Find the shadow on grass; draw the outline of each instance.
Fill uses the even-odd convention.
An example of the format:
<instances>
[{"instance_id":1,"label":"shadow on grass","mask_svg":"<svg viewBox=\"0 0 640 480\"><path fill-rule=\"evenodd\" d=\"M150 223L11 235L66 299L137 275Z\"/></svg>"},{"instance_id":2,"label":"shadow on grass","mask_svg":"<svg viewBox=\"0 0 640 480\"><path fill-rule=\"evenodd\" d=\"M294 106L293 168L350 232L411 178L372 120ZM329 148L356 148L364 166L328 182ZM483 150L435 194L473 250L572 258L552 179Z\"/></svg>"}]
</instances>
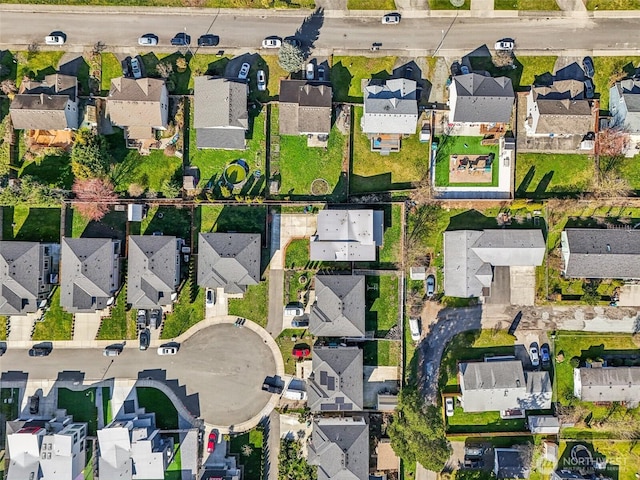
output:
<instances>
[{"instance_id":1,"label":"shadow on grass","mask_svg":"<svg viewBox=\"0 0 640 480\"><path fill-rule=\"evenodd\" d=\"M30 175L39 182L47 185L52 188L61 188L66 190L70 190L73 183L73 176L71 168L70 155L64 154L62 155L46 155L38 162L33 161L23 165L18 176Z\"/></svg>"},{"instance_id":2,"label":"shadow on grass","mask_svg":"<svg viewBox=\"0 0 640 480\"><path fill-rule=\"evenodd\" d=\"M493 64L491 52L486 45L482 46L466 55L462 60L462 64L469 64L474 72L486 71L493 77L505 76L511 79L515 91L524 88L528 88L529 86L520 87L520 82L523 72L523 65L516 57L513 62L514 69L511 65L503 67L498 67Z\"/></svg>"},{"instance_id":3,"label":"shadow on grass","mask_svg":"<svg viewBox=\"0 0 640 480\"><path fill-rule=\"evenodd\" d=\"M79 88L79 95L87 95L90 93L89 78L89 65L81 55L78 55L77 57L66 63L58 66L59 73L77 77Z\"/></svg>"},{"instance_id":4,"label":"shadow on grass","mask_svg":"<svg viewBox=\"0 0 640 480\"><path fill-rule=\"evenodd\" d=\"M377 341L370 341L363 344L363 365L369 365L373 366L378 365L378 356Z\"/></svg>"},{"instance_id":5,"label":"shadow on grass","mask_svg":"<svg viewBox=\"0 0 640 480\"><path fill-rule=\"evenodd\" d=\"M111 210L105 217L99 221L90 221L80 236L83 238L114 238L124 242L126 238L126 231L127 213L123 211L115 211Z\"/></svg>"},{"instance_id":6,"label":"shadow on grass","mask_svg":"<svg viewBox=\"0 0 640 480\"><path fill-rule=\"evenodd\" d=\"M153 217L147 226L143 234L148 235L157 232L162 232L163 235L171 235L189 241L191 228L191 217L190 210L186 209L181 209L173 207L159 206L155 212Z\"/></svg>"},{"instance_id":7,"label":"shadow on grass","mask_svg":"<svg viewBox=\"0 0 640 480\"><path fill-rule=\"evenodd\" d=\"M0 76L0 80L9 79L16 81L17 75L17 62L12 52L8 50L0 50L0 65L2 65L2 76Z\"/></svg>"},{"instance_id":8,"label":"shadow on grass","mask_svg":"<svg viewBox=\"0 0 640 480\"><path fill-rule=\"evenodd\" d=\"M377 276L367 276L365 286L365 303L366 307L365 320L365 331L378 331L378 311L372 311L373 303L380 298L380 278Z\"/></svg>"},{"instance_id":9,"label":"shadow on grass","mask_svg":"<svg viewBox=\"0 0 640 480\"><path fill-rule=\"evenodd\" d=\"M60 230L61 210L58 208L30 208L26 218L14 236L13 232L16 220L14 207L4 207L3 212L3 240L29 241L40 242L60 242Z\"/></svg>"},{"instance_id":10,"label":"shadow on grass","mask_svg":"<svg viewBox=\"0 0 640 480\"><path fill-rule=\"evenodd\" d=\"M448 226L446 230L449 231L455 230L478 229L493 228L497 227L497 219L493 217L487 217L477 210L469 210L454 216L450 217Z\"/></svg>"}]
</instances>

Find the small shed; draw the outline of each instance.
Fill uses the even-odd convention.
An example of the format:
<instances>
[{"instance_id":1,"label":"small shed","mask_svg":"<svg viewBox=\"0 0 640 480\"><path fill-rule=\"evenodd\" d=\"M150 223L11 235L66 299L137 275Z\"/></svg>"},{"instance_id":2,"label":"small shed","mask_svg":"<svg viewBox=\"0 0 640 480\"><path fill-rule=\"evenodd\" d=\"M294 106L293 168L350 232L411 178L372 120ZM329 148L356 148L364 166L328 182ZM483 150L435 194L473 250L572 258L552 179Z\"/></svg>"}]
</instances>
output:
<instances>
[{"instance_id":1,"label":"small shed","mask_svg":"<svg viewBox=\"0 0 640 480\"><path fill-rule=\"evenodd\" d=\"M393 450L389 439L381 439L376 447L376 471L399 471L400 461L394 450Z\"/></svg>"},{"instance_id":2,"label":"small shed","mask_svg":"<svg viewBox=\"0 0 640 480\"><path fill-rule=\"evenodd\" d=\"M421 128L419 141L423 143L426 143L430 141L431 137L431 132L429 123L424 123Z\"/></svg>"},{"instance_id":3,"label":"small shed","mask_svg":"<svg viewBox=\"0 0 640 480\"><path fill-rule=\"evenodd\" d=\"M558 434L560 429L560 423L558 418L551 415L530 415L527 419L529 429L532 434Z\"/></svg>"},{"instance_id":4,"label":"small shed","mask_svg":"<svg viewBox=\"0 0 640 480\"><path fill-rule=\"evenodd\" d=\"M413 266L415 267L410 267L410 279L413 280L426 280L426 269L425 267Z\"/></svg>"},{"instance_id":5,"label":"small shed","mask_svg":"<svg viewBox=\"0 0 640 480\"><path fill-rule=\"evenodd\" d=\"M140 204L128 204L128 221L132 221L139 222L144 218L144 206Z\"/></svg>"},{"instance_id":6,"label":"small shed","mask_svg":"<svg viewBox=\"0 0 640 480\"><path fill-rule=\"evenodd\" d=\"M390 394L386 393L378 393L377 398L377 410L380 411L393 412L398 404L398 399L397 395Z\"/></svg>"}]
</instances>

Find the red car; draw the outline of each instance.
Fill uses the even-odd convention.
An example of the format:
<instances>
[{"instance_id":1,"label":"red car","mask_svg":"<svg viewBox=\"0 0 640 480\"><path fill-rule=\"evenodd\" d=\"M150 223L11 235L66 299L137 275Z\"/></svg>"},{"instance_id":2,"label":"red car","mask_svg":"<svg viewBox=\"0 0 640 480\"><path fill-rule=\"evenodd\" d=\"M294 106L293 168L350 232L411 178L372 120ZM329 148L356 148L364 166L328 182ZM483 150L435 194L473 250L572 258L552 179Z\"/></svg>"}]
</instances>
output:
<instances>
[{"instance_id":1,"label":"red car","mask_svg":"<svg viewBox=\"0 0 640 480\"><path fill-rule=\"evenodd\" d=\"M209 435L208 439L207 450L208 453L213 453L215 449L215 447L217 440L217 433L213 430Z\"/></svg>"},{"instance_id":2,"label":"red car","mask_svg":"<svg viewBox=\"0 0 640 480\"><path fill-rule=\"evenodd\" d=\"M292 351L292 355L299 358L303 358L309 356L310 354L310 350L309 348L299 347L294 347Z\"/></svg>"}]
</instances>

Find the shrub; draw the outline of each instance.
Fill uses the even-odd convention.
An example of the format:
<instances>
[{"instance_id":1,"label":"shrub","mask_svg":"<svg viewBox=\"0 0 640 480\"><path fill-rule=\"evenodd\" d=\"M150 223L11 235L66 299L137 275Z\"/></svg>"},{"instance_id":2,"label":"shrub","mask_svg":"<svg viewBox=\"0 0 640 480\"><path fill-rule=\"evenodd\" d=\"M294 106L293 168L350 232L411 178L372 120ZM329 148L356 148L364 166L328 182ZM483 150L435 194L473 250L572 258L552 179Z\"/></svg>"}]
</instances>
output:
<instances>
[{"instance_id":1,"label":"shrub","mask_svg":"<svg viewBox=\"0 0 640 480\"><path fill-rule=\"evenodd\" d=\"M573 356L570 361L570 365L574 368L578 368L580 364L580 358L576 356Z\"/></svg>"}]
</instances>

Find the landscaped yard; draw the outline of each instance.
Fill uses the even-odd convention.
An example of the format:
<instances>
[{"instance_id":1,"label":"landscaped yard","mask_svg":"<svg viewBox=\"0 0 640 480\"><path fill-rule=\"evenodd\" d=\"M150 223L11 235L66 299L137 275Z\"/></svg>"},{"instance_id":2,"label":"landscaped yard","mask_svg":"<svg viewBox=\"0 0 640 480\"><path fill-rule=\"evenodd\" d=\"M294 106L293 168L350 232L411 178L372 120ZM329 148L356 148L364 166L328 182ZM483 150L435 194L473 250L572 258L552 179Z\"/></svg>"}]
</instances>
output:
<instances>
[{"instance_id":1,"label":"landscaped yard","mask_svg":"<svg viewBox=\"0 0 640 480\"><path fill-rule=\"evenodd\" d=\"M231 438L229 449L230 453L239 455L239 463L244 466L244 478L251 479L257 479L262 478L263 452L263 432L256 428L240 435L236 435ZM249 452L249 456L245 454Z\"/></svg>"},{"instance_id":2,"label":"landscaped yard","mask_svg":"<svg viewBox=\"0 0 640 480\"><path fill-rule=\"evenodd\" d=\"M629 183L629 187L635 191L636 196L640 191L640 157L637 155L632 158L625 158L621 159L619 165L617 167L621 177L626 179Z\"/></svg>"},{"instance_id":3,"label":"landscaped yard","mask_svg":"<svg viewBox=\"0 0 640 480\"><path fill-rule=\"evenodd\" d=\"M195 225L201 233L218 232L259 233L264 234L266 227L266 220L267 210L265 206L256 205L246 206L207 205L198 207L196 214Z\"/></svg>"},{"instance_id":4,"label":"landscaped yard","mask_svg":"<svg viewBox=\"0 0 640 480\"><path fill-rule=\"evenodd\" d=\"M73 315L63 310L60 304L60 288L56 287L54 294L50 299L50 304L44 315L44 321L36 323L35 329L32 338L33 341L54 340L72 340Z\"/></svg>"},{"instance_id":5,"label":"landscaped yard","mask_svg":"<svg viewBox=\"0 0 640 480\"><path fill-rule=\"evenodd\" d=\"M384 222L383 245L378 252L378 258L377 262L366 262L362 264L364 268L396 269L401 260L402 251L401 250L402 246L401 242L402 236L402 207L398 204L389 204L383 206L384 214Z\"/></svg>"},{"instance_id":6,"label":"landscaped yard","mask_svg":"<svg viewBox=\"0 0 640 480\"><path fill-rule=\"evenodd\" d=\"M86 237L101 238L118 238L123 242L126 240L125 235L127 219L127 212L111 210L98 222L90 221L83 217L75 210L71 208L66 208L66 216L65 235L74 238Z\"/></svg>"},{"instance_id":7,"label":"landscaped yard","mask_svg":"<svg viewBox=\"0 0 640 480\"><path fill-rule=\"evenodd\" d=\"M586 0L586 5L588 10L636 10L640 9L640 0Z\"/></svg>"},{"instance_id":8,"label":"landscaped yard","mask_svg":"<svg viewBox=\"0 0 640 480\"><path fill-rule=\"evenodd\" d=\"M276 342L279 347L284 362L285 374L292 375L296 375L296 370L297 358L292 355L293 347L300 344L307 344L311 350L312 349L313 339L306 329L284 329L276 339ZM295 336L296 340L292 340Z\"/></svg>"},{"instance_id":9,"label":"landscaped yard","mask_svg":"<svg viewBox=\"0 0 640 480\"><path fill-rule=\"evenodd\" d=\"M545 198L559 194L576 195L590 190L594 174L594 160L585 155L573 154L536 154L519 153L516 162L516 197L535 198Z\"/></svg>"},{"instance_id":10,"label":"landscaped yard","mask_svg":"<svg viewBox=\"0 0 640 480\"><path fill-rule=\"evenodd\" d=\"M366 276L365 299L366 308L365 325L366 331L374 331L377 338L384 338L390 329L398 323L399 310L398 305L398 277L395 275L381 275L379 276Z\"/></svg>"},{"instance_id":11,"label":"landscaped yard","mask_svg":"<svg viewBox=\"0 0 640 480\"><path fill-rule=\"evenodd\" d=\"M495 67L490 56L474 56L469 57L473 70L481 70L488 71L493 77L504 76L511 78L513 84L514 90L524 89L532 85L536 78L548 73L552 73L557 59L555 56L529 56L517 57L515 63L517 68L513 69L509 67L501 68ZM487 46L492 49L493 45Z\"/></svg>"},{"instance_id":12,"label":"landscaped yard","mask_svg":"<svg viewBox=\"0 0 640 480\"><path fill-rule=\"evenodd\" d=\"M600 111L609 109L609 88L613 85L614 81L633 76L635 72L635 68L640 64L640 56L614 56L610 57L593 57L595 74L593 75L595 95L600 97ZM627 0L632 2L638 4L638 0ZM611 0L612 3L620 0ZM600 9L605 9L601 6Z\"/></svg>"},{"instance_id":13,"label":"landscaped yard","mask_svg":"<svg viewBox=\"0 0 640 480\"><path fill-rule=\"evenodd\" d=\"M3 240L31 241L60 243L60 222L61 212L60 208L49 208L31 207L24 205L18 205L14 207L7 206L3 207L3 216L2 220L3 236Z\"/></svg>"},{"instance_id":14,"label":"landscaped yard","mask_svg":"<svg viewBox=\"0 0 640 480\"><path fill-rule=\"evenodd\" d=\"M445 136L437 138L438 148L436 155L436 186L467 186L482 187L497 186L499 179L499 148L495 145L481 145L482 137ZM467 155L487 155L491 153L495 155L491 170L491 182L485 182L451 183L449 177L451 166L451 155L457 155L460 157Z\"/></svg>"},{"instance_id":15,"label":"landscaped yard","mask_svg":"<svg viewBox=\"0 0 640 480\"><path fill-rule=\"evenodd\" d=\"M73 182L73 175L71 169L70 155L64 153L59 155L53 155L47 154L38 157L32 161L23 163L18 170L17 175L21 178L28 174L35 180L52 188L60 188L70 190Z\"/></svg>"},{"instance_id":16,"label":"landscaped yard","mask_svg":"<svg viewBox=\"0 0 640 480\"><path fill-rule=\"evenodd\" d=\"M154 412L156 419L156 427L162 430L174 430L178 428L178 414L176 409L171 400L161 391L154 388L138 387L136 389L139 407L145 408L147 413Z\"/></svg>"},{"instance_id":17,"label":"landscaped yard","mask_svg":"<svg viewBox=\"0 0 640 480\"><path fill-rule=\"evenodd\" d=\"M313 277L316 272L309 270L285 270L285 283L284 300L285 304L292 303L297 303L302 301L302 296L308 292Z\"/></svg>"},{"instance_id":18,"label":"landscaped yard","mask_svg":"<svg viewBox=\"0 0 640 480\"><path fill-rule=\"evenodd\" d=\"M184 283L178 295L178 301L173 304L173 312L166 315L161 335L161 339L172 339L177 337L185 332L191 327L205 318L205 289L195 285L195 279L191 278Z\"/></svg>"},{"instance_id":19,"label":"landscaped yard","mask_svg":"<svg viewBox=\"0 0 640 480\"><path fill-rule=\"evenodd\" d=\"M41 81L46 75L55 73L57 71L58 63L65 52L58 50L55 51L40 51L32 53L24 51L14 53L17 62L16 85L18 86L22 83L23 77L27 76Z\"/></svg>"},{"instance_id":20,"label":"landscaped yard","mask_svg":"<svg viewBox=\"0 0 640 480\"><path fill-rule=\"evenodd\" d=\"M113 420L113 415L111 403L111 391L110 387L102 387L102 400L103 416L104 424L107 425Z\"/></svg>"},{"instance_id":21,"label":"landscaped yard","mask_svg":"<svg viewBox=\"0 0 640 480\"><path fill-rule=\"evenodd\" d=\"M146 217L142 220L139 233L143 235L150 235L156 232L161 232L165 235L172 235L189 241L191 232L191 210L187 208L170 207L160 206L153 206L148 209Z\"/></svg>"},{"instance_id":22,"label":"landscaped yard","mask_svg":"<svg viewBox=\"0 0 640 480\"><path fill-rule=\"evenodd\" d=\"M174 444L175 452L173 457L165 472L165 476L164 480L182 480L181 466L181 449L179 444Z\"/></svg>"},{"instance_id":23,"label":"landscaped yard","mask_svg":"<svg viewBox=\"0 0 640 480\"><path fill-rule=\"evenodd\" d=\"M453 416L447 418L447 433L470 433L493 432L516 431L525 431L525 419L513 419L505 420L500 418L500 412L496 411L473 413L465 413L456 400L456 406Z\"/></svg>"},{"instance_id":24,"label":"landscaped yard","mask_svg":"<svg viewBox=\"0 0 640 480\"><path fill-rule=\"evenodd\" d=\"M126 296L126 284L120 291L116 299L116 303L112 307L110 316L102 319L96 340L122 340L135 339L137 334L136 329L136 322L132 315L128 315Z\"/></svg>"},{"instance_id":25,"label":"landscaped yard","mask_svg":"<svg viewBox=\"0 0 640 480\"><path fill-rule=\"evenodd\" d=\"M285 135L279 137L280 150L278 164L280 180L280 196L292 199L301 199L312 198L316 200L326 199L333 202L343 201L346 197L346 176L342 175L343 156L347 151L348 136L342 135L334 124L329 136L328 147L324 148L307 147L307 137L300 135L295 136ZM279 132L278 126L279 110L276 106L272 106L271 111L272 135ZM315 180L316 184L312 190L312 185Z\"/></svg>"},{"instance_id":26,"label":"landscaped yard","mask_svg":"<svg viewBox=\"0 0 640 480\"><path fill-rule=\"evenodd\" d=\"M0 416L3 416L2 421L9 421L12 419L17 419L20 412L20 388L0 388ZM11 401L7 400L11 398Z\"/></svg>"},{"instance_id":27,"label":"landscaped yard","mask_svg":"<svg viewBox=\"0 0 640 480\"><path fill-rule=\"evenodd\" d=\"M68 415L72 415L75 422L88 422L88 436L96 436L98 410L95 403L96 388L91 388L77 391L64 388L58 388L57 393L57 408L62 409L66 409Z\"/></svg>"},{"instance_id":28,"label":"landscaped yard","mask_svg":"<svg viewBox=\"0 0 640 480\"><path fill-rule=\"evenodd\" d=\"M375 341L369 341L364 343L363 347L364 365L373 366L400 366L400 360L401 346L400 341L394 340L377 340Z\"/></svg>"},{"instance_id":29,"label":"landscaped yard","mask_svg":"<svg viewBox=\"0 0 640 480\"><path fill-rule=\"evenodd\" d=\"M561 10L555 0L495 0L494 5L494 10L527 10L525 11L537 10L550 11Z\"/></svg>"},{"instance_id":30,"label":"landscaped yard","mask_svg":"<svg viewBox=\"0 0 640 480\"><path fill-rule=\"evenodd\" d=\"M111 83L111 79L123 76L122 75L122 66L120 62L113 53L105 52L101 54L101 91L108 95Z\"/></svg>"},{"instance_id":31,"label":"landscaped yard","mask_svg":"<svg viewBox=\"0 0 640 480\"><path fill-rule=\"evenodd\" d=\"M427 143L421 143L417 134L411 136L402 140L400 152L384 156L370 150L370 139L362 133L360 124L363 113L363 107L354 107L353 123L354 135L353 139L352 172L350 179L350 193L362 193L404 189L410 188L414 182L418 182L426 176L429 164L429 148Z\"/></svg>"},{"instance_id":32,"label":"landscaped yard","mask_svg":"<svg viewBox=\"0 0 640 480\"><path fill-rule=\"evenodd\" d=\"M233 315L247 319L252 321L263 327L267 326L268 306L268 274L266 278L257 285L252 285L248 287L242 299L228 299L228 307L229 315Z\"/></svg>"},{"instance_id":33,"label":"landscaped yard","mask_svg":"<svg viewBox=\"0 0 640 480\"><path fill-rule=\"evenodd\" d=\"M388 79L394 67L396 61L396 57L377 57L373 58L361 56L355 57L347 56L334 56L330 75L330 79L333 86L333 93L334 101L341 102L350 102L361 103L363 98L361 80L374 78L379 79ZM348 46L348 33L344 33L345 42Z\"/></svg>"},{"instance_id":34,"label":"landscaped yard","mask_svg":"<svg viewBox=\"0 0 640 480\"><path fill-rule=\"evenodd\" d=\"M286 247L285 256L285 268L290 269L299 269L307 267L310 262L309 257L310 240L307 238L303 239L292 239Z\"/></svg>"}]
</instances>

